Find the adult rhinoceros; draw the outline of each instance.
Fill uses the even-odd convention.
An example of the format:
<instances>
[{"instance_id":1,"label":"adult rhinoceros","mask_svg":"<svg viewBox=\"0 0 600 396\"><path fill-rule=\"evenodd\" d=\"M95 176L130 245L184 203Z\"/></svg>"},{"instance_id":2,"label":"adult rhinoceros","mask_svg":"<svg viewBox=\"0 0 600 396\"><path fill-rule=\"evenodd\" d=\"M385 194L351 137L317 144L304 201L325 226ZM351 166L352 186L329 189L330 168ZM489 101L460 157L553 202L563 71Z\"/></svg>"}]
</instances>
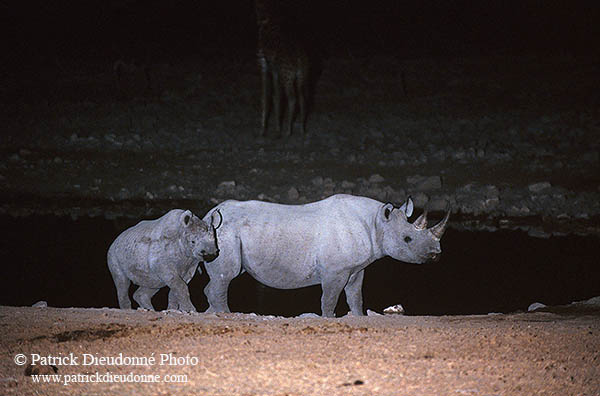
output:
<instances>
[{"instance_id":1,"label":"adult rhinoceros","mask_svg":"<svg viewBox=\"0 0 600 396\"><path fill-rule=\"evenodd\" d=\"M348 304L353 315L363 315L362 288L364 269L374 261L385 256L409 263L422 263L437 259L441 253L440 240L447 226L449 211L441 222L428 229L425 213L411 223L407 222L413 211L413 203L410 198L399 208L370 198L340 194L317 202L301 205L286 205L257 201L225 201L209 211L203 220L209 221L216 210L221 211L223 222L217 232L220 254L214 261L205 264L210 280L204 291L209 303L208 312L229 312L227 294L230 281L245 271L261 283L274 288L289 289L322 284L321 310L323 316L332 317L341 291L345 291Z\"/></svg>"}]
</instances>

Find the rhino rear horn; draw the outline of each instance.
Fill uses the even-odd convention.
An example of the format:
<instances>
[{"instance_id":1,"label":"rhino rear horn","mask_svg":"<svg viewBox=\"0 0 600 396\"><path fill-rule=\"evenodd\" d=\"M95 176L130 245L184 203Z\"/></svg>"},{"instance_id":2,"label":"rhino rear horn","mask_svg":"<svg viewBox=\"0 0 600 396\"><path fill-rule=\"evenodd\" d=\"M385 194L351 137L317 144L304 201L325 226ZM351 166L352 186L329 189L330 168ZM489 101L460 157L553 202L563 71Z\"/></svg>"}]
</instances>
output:
<instances>
[{"instance_id":1,"label":"rhino rear horn","mask_svg":"<svg viewBox=\"0 0 600 396\"><path fill-rule=\"evenodd\" d=\"M450 215L451 210L448 206L445 217L437 224L429 229L430 231L437 240L440 240L444 233L447 227L447 223Z\"/></svg>"},{"instance_id":2,"label":"rhino rear horn","mask_svg":"<svg viewBox=\"0 0 600 396\"><path fill-rule=\"evenodd\" d=\"M407 218L411 217L414 209L414 205L411 197L409 196L406 201L406 202L401 205L399 209L405 214Z\"/></svg>"},{"instance_id":3,"label":"rhino rear horn","mask_svg":"<svg viewBox=\"0 0 600 396\"><path fill-rule=\"evenodd\" d=\"M427 211L425 210L414 222L413 224L416 229L421 230L425 229L427 226Z\"/></svg>"}]
</instances>

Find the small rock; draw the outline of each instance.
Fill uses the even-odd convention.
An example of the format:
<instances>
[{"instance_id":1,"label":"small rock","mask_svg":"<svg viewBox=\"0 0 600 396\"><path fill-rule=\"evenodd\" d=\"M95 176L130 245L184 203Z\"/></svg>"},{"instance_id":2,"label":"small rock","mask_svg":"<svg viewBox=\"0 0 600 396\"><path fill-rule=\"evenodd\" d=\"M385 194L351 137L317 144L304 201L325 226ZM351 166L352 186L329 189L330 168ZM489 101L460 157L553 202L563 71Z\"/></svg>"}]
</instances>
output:
<instances>
[{"instance_id":1,"label":"small rock","mask_svg":"<svg viewBox=\"0 0 600 396\"><path fill-rule=\"evenodd\" d=\"M539 309L547 307L545 306L547 305L537 302L530 304L527 310L528 312L532 312Z\"/></svg>"},{"instance_id":2,"label":"small rock","mask_svg":"<svg viewBox=\"0 0 600 396\"><path fill-rule=\"evenodd\" d=\"M593 297L587 300L584 300L582 303L587 305L600 306L600 296L595 296L597 297Z\"/></svg>"},{"instance_id":3,"label":"small rock","mask_svg":"<svg viewBox=\"0 0 600 396\"><path fill-rule=\"evenodd\" d=\"M299 198L299 194L298 190L294 187L291 187L287 192L289 200L294 201L295 201Z\"/></svg>"},{"instance_id":4,"label":"small rock","mask_svg":"<svg viewBox=\"0 0 600 396\"><path fill-rule=\"evenodd\" d=\"M43 301L39 301L32 305L32 307L39 308L46 308L48 307L48 303L47 302L42 300Z\"/></svg>"},{"instance_id":5,"label":"small rock","mask_svg":"<svg viewBox=\"0 0 600 396\"><path fill-rule=\"evenodd\" d=\"M366 314L367 312L367 316L372 316L370 317L377 316L384 316L376 312L369 309L367 309Z\"/></svg>"},{"instance_id":6,"label":"small rock","mask_svg":"<svg viewBox=\"0 0 600 396\"><path fill-rule=\"evenodd\" d=\"M369 177L369 182L372 183L380 183L386 180L380 175L378 174L374 174Z\"/></svg>"},{"instance_id":7,"label":"small rock","mask_svg":"<svg viewBox=\"0 0 600 396\"><path fill-rule=\"evenodd\" d=\"M402 315L406 312L401 304L397 304L386 308L383 310L384 314L393 314Z\"/></svg>"},{"instance_id":8,"label":"small rock","mask_svg":"<svg viewBox=\"0 0 600 396\"><path fill-rule=\"evenodd\" d=\"M534 227L530 227L527 232L528 236L535 238L540 238L545 239L549 238L553 235L552 234L547 232L542 229Z\"/></svg>"},{"instance_id":9,"label":"small rock","mask_svg":"<svg viewBox=\"0 0 600 396\"><path fill-rule=\"evenodd\" d=\"M485 193L486 197L491 198L495 198L499 197L499 192L498 188L494 185L489 185L485 186Z\"/></svg>"},{"instance_id":10,"label":"small rock","mask_svg":"<svg viewBox=\"0 0 600 396\"><path fill-rule=\"evenodd\" d=\"M231 189L235 188L236 184L236 182L234 181L222 181L218 186L219 189Z\"/></svg>"},{"instance_id":11,"label":"small rock","mask_svg":"<svg viewBox=\"0 0 600 396\"><path fill-rule=\"evenodd\" d=\"M297 318L319 318L320 316L315 313L302 313L302 314L297 316Z\"/></svg>"},{"instance_id":12,"label":"small rock","mask_svg":"<svg viewBox=\"0 0 600 396\"><path fill-rule=\"evenodd\" d=\"M547 189L551 187L551 183L546 181L544 182L542 182L531 184L528 186L529 191L536 193L538 193Z\"/></svg>"}]
</instances>

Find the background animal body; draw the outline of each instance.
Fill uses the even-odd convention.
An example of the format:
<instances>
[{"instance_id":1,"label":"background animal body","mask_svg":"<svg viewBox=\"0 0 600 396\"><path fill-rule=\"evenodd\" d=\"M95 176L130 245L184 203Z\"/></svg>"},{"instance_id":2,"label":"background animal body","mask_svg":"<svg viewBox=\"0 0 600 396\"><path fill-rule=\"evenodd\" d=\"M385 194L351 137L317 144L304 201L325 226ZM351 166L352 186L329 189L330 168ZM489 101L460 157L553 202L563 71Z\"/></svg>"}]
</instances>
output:
<instances>
[{"instance_id":1,"label":"background animal body","mask_svg":"<svg viewBox=\"0 0 600 396\"><path fill-rule=\"evenodd\" d=\"M205 220L216 210L222 211L224 222L217 234L221 253L215 261L206 265L210 280L204 291L209 303L209 311L228 312L227 292L230 281L245 271L265 285L277 288L289 289L321 284L323 289L321 308L323 316L333 316L340 292L345 289L347 302L353 314L363 316L362 297L362 284L365 267L377 259L387 255L406 262L421 263L437 257L441 252L439 242L447 221L447 216L441 224L428 229L408 222L407 218L412 212L412 201L408 200L400 209L369 198L341 194L313 203L302 205L286 205L255 201L227 201L220 204L206 215Z\"/></svg>"},{"instance_id":2,"label":"background animal body","mask_svg":"<svg viewBox=\"0 0 600 396\"><path fill-rule=\"evenodd\" d=\"M290 27L283 14L279 2L272 0L255 0L255 7L258 29L257 57L261 73L262 86L261 105L261 128L260 135L265 136L268 126L271 104L273 108L274 120L277 131L281 134L282 115L281 108L282 101L281 90L283 90L286 101L287 116L285 117L286 125L283 132L284 136L288 136L292 133L294 121L296 114L296 105L299 109L299 118L304 135L307 112L309 89L309 73L310 63L308 53L301 39L301 34Z\"/></svg>"}]
</instances>

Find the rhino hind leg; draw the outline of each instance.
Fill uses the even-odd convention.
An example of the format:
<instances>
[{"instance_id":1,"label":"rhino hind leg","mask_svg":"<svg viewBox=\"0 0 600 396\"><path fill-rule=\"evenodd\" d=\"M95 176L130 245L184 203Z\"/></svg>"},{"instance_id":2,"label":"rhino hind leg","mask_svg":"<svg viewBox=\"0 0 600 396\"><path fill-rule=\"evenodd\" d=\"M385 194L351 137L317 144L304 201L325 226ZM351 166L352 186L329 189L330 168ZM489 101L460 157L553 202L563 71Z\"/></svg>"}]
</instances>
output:
<instances>
[{"instance_id":1,"label":"rhino hind leg","mask_svg":"<svg viewBox=\"0 0 600 396\"><path fill-rule=\"evenodd\" d=\"M131 302L129 298L129 287L131 282L121 270L109 259L109 269L111 273L117 292L117 296L120 309L131 309Z\"/></svg>"},{"instance_id":2,"label":"rhino hind leg","mask_svg":"<svg viewBox=\"0 0 600 396\"><path fill-rule=\"evenodd\" d=\"M140 307L144 309L151 310L155 310L151 302L151 298L160 290L156 288L152 288L144 287L140 286L134 293L133 297Z\"/></svg>"},{"instance_id":3,"label":"rhino hind leg","mask_svg":"<svg viewBox=\"0 0 600 396\"><path fill-rule=\"evenodd\" d=\"M344 289L346 296L346 300L349 307L352 315L357 316L364 316L363 309L362 287L364 275L364 269L358 272L351 275L349 279L347 284Z\"/></svg>"},{"instance_id":4,"label":"rhino hind leg","mask_svg":"<svg viewBox=\"0 0 600 396\"><path fill-rule=\"evenodd\" d=\"M179 310L179 302L177 298L176 293L172 290L170 290L168 296L168 305L167 310Z\"/></svg>"}]
</instances>

